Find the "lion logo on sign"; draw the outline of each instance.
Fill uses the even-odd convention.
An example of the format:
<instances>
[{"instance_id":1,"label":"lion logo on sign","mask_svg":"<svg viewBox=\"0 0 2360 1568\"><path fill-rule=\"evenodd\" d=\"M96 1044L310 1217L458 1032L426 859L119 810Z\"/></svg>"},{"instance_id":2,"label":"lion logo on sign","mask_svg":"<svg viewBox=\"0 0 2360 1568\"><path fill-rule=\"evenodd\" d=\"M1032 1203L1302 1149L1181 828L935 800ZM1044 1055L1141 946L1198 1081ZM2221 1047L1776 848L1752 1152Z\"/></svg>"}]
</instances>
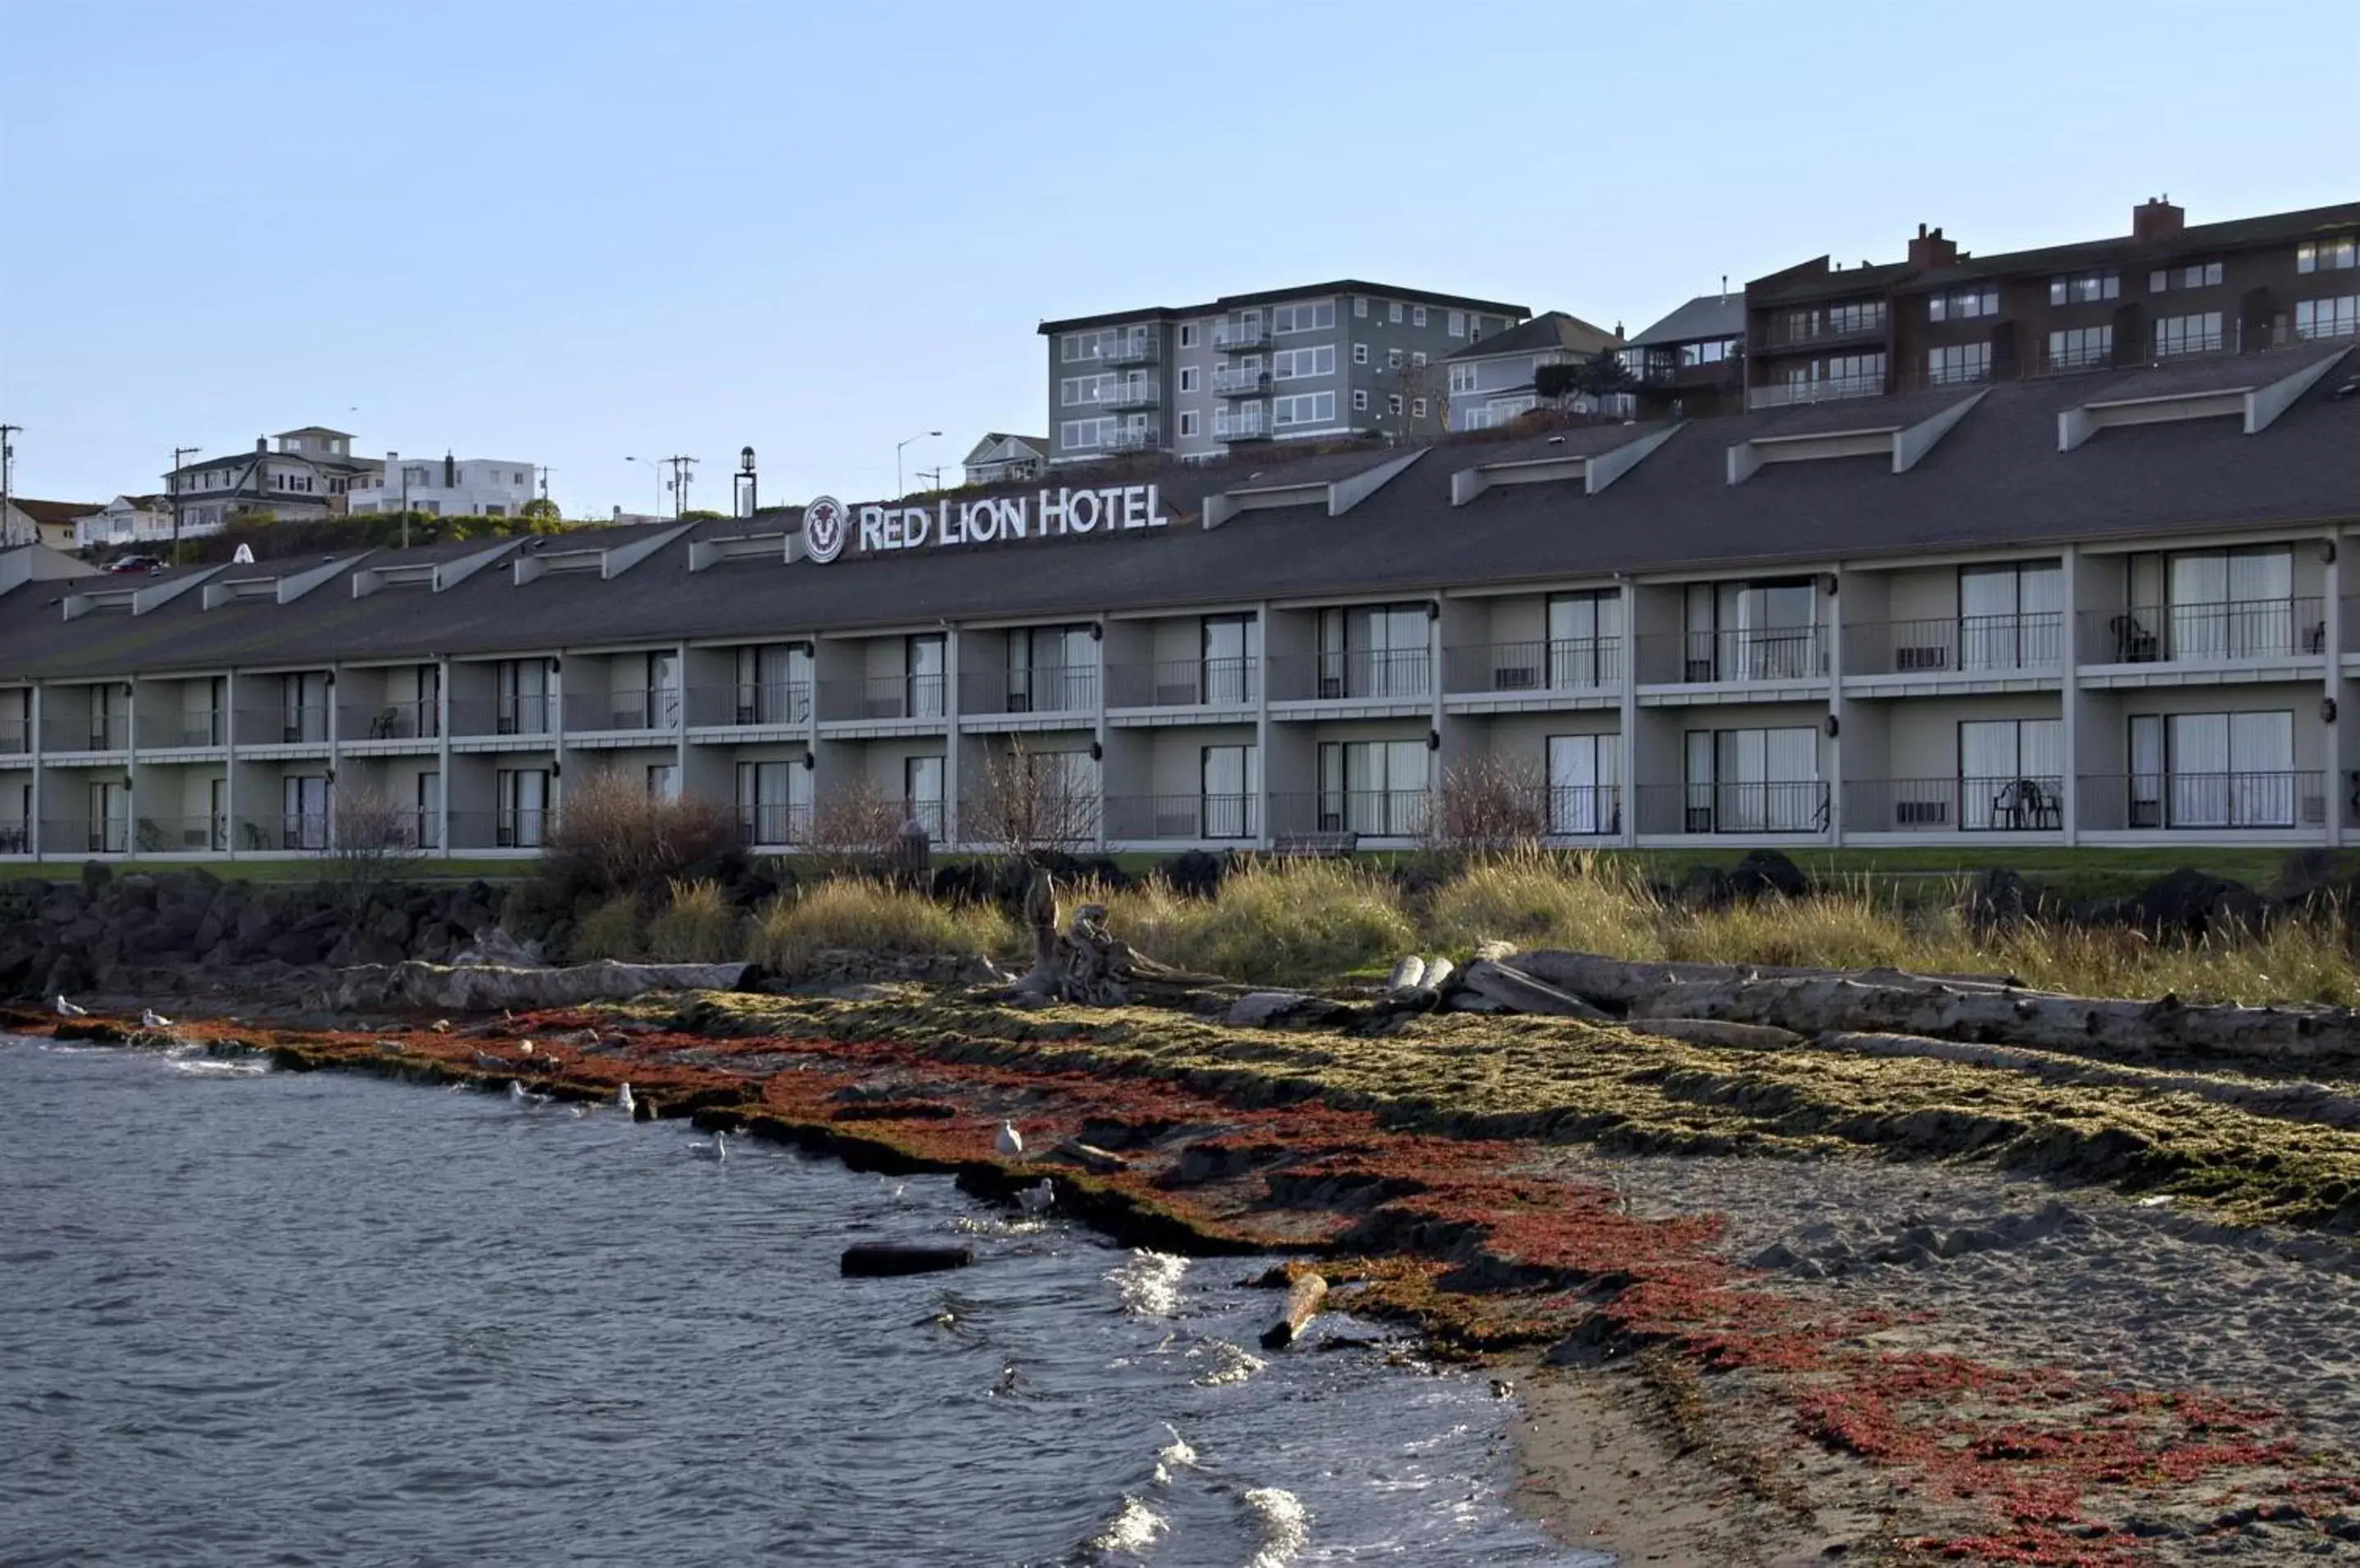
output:
<instances>
[{"instance_id":1,"label":"lion logo on sign","mask_svg":"<svg viewBox=\"0 0 2360 1568\"><path fill-rule=\"evenodd\" d=\"M807 557L814 562L826 563L836 559L846 545L847 534L847 518L845 507L836 497L823 495L811 501L804 509L803 523Z\"/></svg>"}]
</instances>

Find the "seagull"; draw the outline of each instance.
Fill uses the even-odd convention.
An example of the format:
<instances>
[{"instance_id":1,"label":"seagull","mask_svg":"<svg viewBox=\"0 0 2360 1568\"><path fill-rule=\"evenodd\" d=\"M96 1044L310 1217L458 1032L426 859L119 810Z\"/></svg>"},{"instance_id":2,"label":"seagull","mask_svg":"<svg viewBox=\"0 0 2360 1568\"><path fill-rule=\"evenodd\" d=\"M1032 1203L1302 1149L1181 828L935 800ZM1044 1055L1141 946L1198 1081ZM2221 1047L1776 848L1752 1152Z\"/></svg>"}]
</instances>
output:
<instances>
[{"instance_id":1,"label":"seagull","mask_svg":"<svg viewBox=\"0 0 2360 1568\"><path fill-rule=\"evenodd\" d=\"M998 1153L1006 1157L1019 1157L1022 1154L1024 1146L1022 1137L1011 1121L1003 1120L996 1138L995 1147Z\"/></svg>"},{"instance_id":2,"label":"seagull","mask_svg":"<svg viewBox=\"0 0 2360 1568\"><path fill-rule=\"evenodd\" d=\"M69 1001L63 994L60 993L53 998L53 1008L58 1017L71 1018L89 1016L89 1009Z\"/></svg>"},{"instance_id":3,"label":"seagull","mask_svg":"<svg viewBox=\"0 0 2360 1568\"><path fill-rule=\"evenodd\" d=\"M615 1107L628 1115L635 1111L635 1101L630 1084L627 1081L620 1085L614 1100Z\"/></svg>"},{"instance_id":4,"label":"seagull","mask_svg":"<svg viewBox=\"0 0 2360 1568\"><path fill-rule=\"evenodd\" d=\"M1044 1178L1035 1185L1017 1190L1014 1195L1018 1204L1027 1214L1037 1214L1048 1210L1054 1202L1054 1183L1050 1179Z\"/></svg>"},{"instance_id":5,"label":"seagull","mask_svg":"<svg viewBox=\"0 0 2360 1568\"><path fill-rule=\"evenodd\" d=\"M726 1162L728 1158L725 1132L716 1129L710 1143L694 1142L690 1145L691 1153L699 1159L708 1159L716 1162Z\"/></svg>"},{"instance_id":6,"label":"seagull","mask_svg":"<svg viewBox=\"0 0 2360 1568\"><path fill-rule=\"evenodd\" d=\"M141 1021L144 1028L150 1029L161 1029L172 1027L173 1021L150 1007L143 1009Z\"/></svg>"},{"instance_id":7,"label":"seagull","mask_svg":"<svg viewBox=\"0 0 2360 1568\"><path fill-rule=\"evenodd\" d=\"M520 1107L530 1107L547 1103L549 1095L528 1092L520 1081L510 1080L508 1094L511 1102Z\"/></svg>"}]
</instances>

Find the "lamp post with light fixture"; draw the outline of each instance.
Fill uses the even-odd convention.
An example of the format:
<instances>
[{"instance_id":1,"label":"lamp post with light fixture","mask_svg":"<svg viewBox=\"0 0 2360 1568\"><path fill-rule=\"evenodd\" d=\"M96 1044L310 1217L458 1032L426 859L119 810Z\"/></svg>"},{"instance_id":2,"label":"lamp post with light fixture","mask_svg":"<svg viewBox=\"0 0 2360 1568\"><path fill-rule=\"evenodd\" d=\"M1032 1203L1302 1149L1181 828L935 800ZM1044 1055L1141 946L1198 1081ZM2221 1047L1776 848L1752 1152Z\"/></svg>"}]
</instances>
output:
<instances>
[{"instance_id":1,"label":"lamp post with light fixture","mask_svg":"<svg viewBox=\"0 0 2360 1568\"><path fill-rule=\"evenodd\" d=\"M759 510L755 450L750 445L741 446L739 469L735 477L737 492L734 510L738 516L750 517Z\"/></svg>"},{"instance_id":2,"label":"lamp post with light fixture","mask_svg":"<svg viewBox=\"0 0 2360 1568\"><path fill-rule=\"evenodd\" d=\"M903 457L906 447L918 440L941 437L942 432L937 430L917 433L898 442L896 448L896 482L895 499L900 499L905 493L903 474Z\"/></svg>"}]
</instances>

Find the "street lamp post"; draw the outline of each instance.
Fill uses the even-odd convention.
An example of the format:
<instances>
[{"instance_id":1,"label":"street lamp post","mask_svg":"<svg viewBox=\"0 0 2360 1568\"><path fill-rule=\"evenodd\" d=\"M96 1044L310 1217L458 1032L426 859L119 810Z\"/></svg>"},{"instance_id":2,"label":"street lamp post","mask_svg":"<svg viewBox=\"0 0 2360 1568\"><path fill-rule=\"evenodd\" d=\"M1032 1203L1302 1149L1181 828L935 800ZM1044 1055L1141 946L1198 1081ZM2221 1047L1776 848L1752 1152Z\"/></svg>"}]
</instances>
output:
<instances>
[{"instance_id":1,"label":"street lamp post","mask_svg":"<svg viewBox=\"0 0 2360 1568\"><path fill-rule=\"evenodd\" d=\"M917 433L898 442L896 448L896 468L897 475L895 499L900 499L905 492L903 475L903 456L906 447L918 440L941 437L942 432L937 430Z\"/></svg>"},{"instance_id":2,"label":"street lamp post","mask_svg":"<svg viewBox=\"0 0 2360 1568\"><path fill-rule=\"evenodd\" d=\"M739 471L736 476L737 495L734 509L738 516L751 517L759 510L755 451L749 444L741 448Z\"/></svg>"}]
</instances>

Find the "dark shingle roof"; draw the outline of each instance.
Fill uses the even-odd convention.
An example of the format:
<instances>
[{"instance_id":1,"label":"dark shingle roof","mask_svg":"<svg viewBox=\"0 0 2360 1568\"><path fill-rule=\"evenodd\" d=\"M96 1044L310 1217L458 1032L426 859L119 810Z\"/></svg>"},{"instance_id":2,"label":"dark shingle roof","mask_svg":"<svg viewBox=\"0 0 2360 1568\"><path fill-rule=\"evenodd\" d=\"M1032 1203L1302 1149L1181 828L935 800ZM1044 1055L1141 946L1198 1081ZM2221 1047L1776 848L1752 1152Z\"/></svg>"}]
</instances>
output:
<instances>
[{"instance_id":1,"label":"dark shingle roof","mask_svg":"<svg viewBox=\"0 0 2360 1568\"><path fill-rule=\"evenodd\" d=\"M1359 294L1507 316L1521 321L1530 313L1526 306L1347 278L1306 285L1223 296L1203 303L1177 306L1147 306L1131 310L1042 321L1036 331L1042 334L1132 321L1204 315L1261 304L1303 299Z\"/></svg>"},{"instance_id":2,"label":"dark shingle roof","mask_svg":"<svg viewBox=\"0 0 2360 1568\"><path fill-rule=\"evenodd\" d=\"M1745 301L1743 294L1721 294L1694 298L1628 341L1633 345L1666 344L1742 335L1745 329Z\"/></svg>"},{"instance_id":3,"label":"dark shingle roof","mask_svg":"<svg viewBox=\"0 0 2360 1568\"><path fill-rule=\"evenodd\" d=\"M12 506L35 523L53 526L71 522L104 510L104 503L82 503L38 499L13 495L9 499Z\"/></svg>"},{"instance_id":4,"label":"dark shingle roof","mask_svg":"<svg viewBox=\"0 0 2360 1568\"><path fill-rule=\"evenodd\" d=\"M1449 360L1469 360L1554 348L1564 348L1592 354L1619 344L1620 340L1612 333L1563 311L1550 311L1513 327L1477 341L1444 357Z\"/></svg>"}]
</instances>

